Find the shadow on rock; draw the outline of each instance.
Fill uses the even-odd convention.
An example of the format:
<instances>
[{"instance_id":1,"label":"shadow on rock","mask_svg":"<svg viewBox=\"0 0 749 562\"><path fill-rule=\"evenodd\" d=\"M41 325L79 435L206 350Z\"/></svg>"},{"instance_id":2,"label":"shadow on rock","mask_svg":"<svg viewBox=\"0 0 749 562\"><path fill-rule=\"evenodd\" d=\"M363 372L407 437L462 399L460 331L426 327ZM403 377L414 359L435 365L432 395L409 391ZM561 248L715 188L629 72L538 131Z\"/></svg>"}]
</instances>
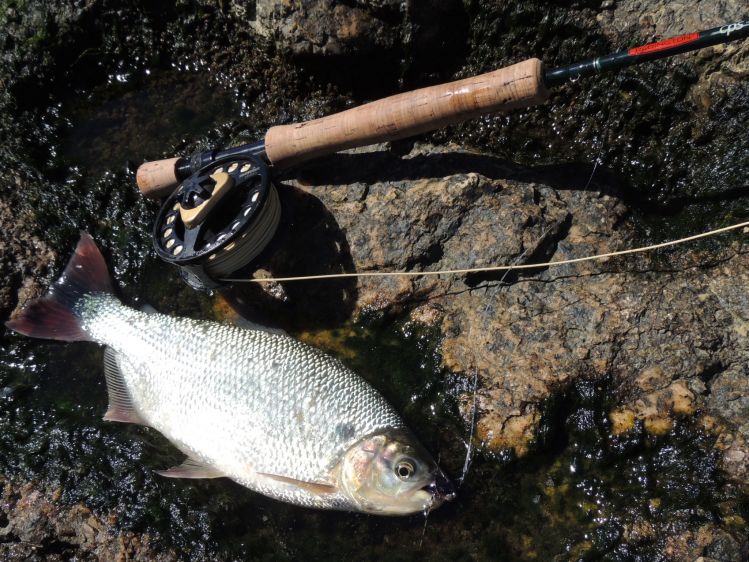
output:
<instances>
[{"instance_id":1,"label":"shadow on rock","mask_svg":"<svg viewBox=\"0 0 749 562\"><path fill-rule=\"evenodd\" d=\"M257 262L260 267L255 273L256 277L289 277L343 273L356 271L347 240L334 217L319 199L299 189L286 185L277 185L283 208L281 221L274 239ZM350 317L358 296L356 280L352 278L339 280L305 281L266 284L236 283L223 294L240 315L265 324L298 330L336 326ZM232 278L240 278L250 272L237 272Z\"/></svg>"},{"instance_id":2,"label":"shadow on rock","mask_svg":"<svg viewBox=\"0 0 749 562\"><path fill-rule=\"evenodd\" d=\"M312 185L343 184L410 181L420 179L434 179L452 175L474 173L493 179L511 180L526 183L540 183L561 190L588 190L621 197L622 180L612 171L601 166L594 167L591 163L573 162L562 164L528 167L493 156L456 150L448 152L420 153L413 155L399 155L394 151L383 150L375 152L338 153L296 172L305 184Z\"/></svg>"},{"instance_id":3,"label":"shadow on rock","mask_svg":"<svg viewBox=\"0 0 749 562\"><path fill-rule=\"evenodd\" d=\"M737 201L748 196L747 185L741 185L718 192L673 197L664 202L651 197L644 196L631 188L621 174L608 167L588 162L574 162L528 167L498 157L461 151L439 152L433 154L401 155L394 151L382 150L376 152L338 153L296 172L309 185L368 183L436 178L457 174L475 173L494 180L508 180L526 183L539 183L561 190L595 191L604 195L616 196L631 207L641 209L650 214L666 216L675 215L692 205Z\"/></svg>"}]
</instances>

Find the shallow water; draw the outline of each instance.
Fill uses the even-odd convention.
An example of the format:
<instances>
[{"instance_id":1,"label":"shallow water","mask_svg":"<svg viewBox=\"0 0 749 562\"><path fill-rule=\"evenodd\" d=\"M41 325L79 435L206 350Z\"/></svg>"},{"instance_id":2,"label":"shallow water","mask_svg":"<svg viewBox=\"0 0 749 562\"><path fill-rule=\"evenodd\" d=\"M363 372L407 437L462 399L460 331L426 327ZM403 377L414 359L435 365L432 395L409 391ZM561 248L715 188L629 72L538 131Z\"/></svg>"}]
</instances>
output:
<instances>
[{"instance_id":1,"label":"shallow water","mask_svg":"<svg viewBox=\"0 0 749 562\"><path fill-rule=\"evenodd\" d=\"M231 120L238 110L238 105L230 94L216 85L203 73L191 73L173 69L148 71L138 77L84 91L70 97L61 109L69 125L62 139L62 155L68 162L81 167L89 174L97 174L109 168L124 167L127 161L140 162L162 152L166 147L179 145L183 138L204 133L211 128Z\"/></svg>"}]
</instances>

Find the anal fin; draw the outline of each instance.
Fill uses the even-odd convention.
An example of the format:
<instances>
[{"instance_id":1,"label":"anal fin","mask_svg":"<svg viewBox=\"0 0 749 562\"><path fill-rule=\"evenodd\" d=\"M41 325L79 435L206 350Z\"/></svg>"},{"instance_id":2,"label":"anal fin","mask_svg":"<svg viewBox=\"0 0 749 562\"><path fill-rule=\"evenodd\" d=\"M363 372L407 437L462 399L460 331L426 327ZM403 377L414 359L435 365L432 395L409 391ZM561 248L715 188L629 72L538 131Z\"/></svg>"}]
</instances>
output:
<instances>
[{"instance_id":1,"label":"anal fin","mask_svg":"<svg viewBox=\"0 0 749 562\"><path fill-rule=\"evenodd\" d=\"M120 360L117 354L112 348L106 347L104 353L104 360L105 374L108 393L109 403L108 409L103 418L106 421L112 421L148 425L136 411L129 392L127 389L120 367Z\"/></svg>"},{"instance_id":2,"label":"anal fin","mask_svg":"<svg viewBox=\"0 0 749 562\"><path fill-rule=\"evenodd\" d=\"M110 405L102 418L105 421L111 421L125 423L130 423L142 425L149 425L132 411L125 410L115 406Z\"/></svg>"},{"instance_id":3,"label":"anal fin","mask_svg":"<svg viewBox=\"0 0 749 562\"><path fill-rule=\"evenodd\" d=\"M159 475L170 478L185 478L200 479L205 478L207 479L224 477L224 475L214 468L194 459L188 457L182 464L163 471L154 471Z\"/></svg>"}]
</instances>

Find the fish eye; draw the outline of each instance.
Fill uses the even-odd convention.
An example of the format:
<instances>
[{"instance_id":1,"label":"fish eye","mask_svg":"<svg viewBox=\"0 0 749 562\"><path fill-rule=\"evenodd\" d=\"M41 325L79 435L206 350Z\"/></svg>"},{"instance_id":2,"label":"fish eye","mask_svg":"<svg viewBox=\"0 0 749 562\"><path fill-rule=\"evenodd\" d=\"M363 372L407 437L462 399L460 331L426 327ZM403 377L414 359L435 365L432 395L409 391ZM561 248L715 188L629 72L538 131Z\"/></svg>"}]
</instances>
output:
<instances>
[{"instance_id":1,"label":"fish eye","mask_svg":"<svg viewBox=\"0 0 749 562\"><path fill-rule=\"evenodd\" d=\"M413 462L409 459L405 459L398 462L395 467L395 472L398 477L402 480L408 480L414 474L415 470Z\"/></svg>"}]
</instances>

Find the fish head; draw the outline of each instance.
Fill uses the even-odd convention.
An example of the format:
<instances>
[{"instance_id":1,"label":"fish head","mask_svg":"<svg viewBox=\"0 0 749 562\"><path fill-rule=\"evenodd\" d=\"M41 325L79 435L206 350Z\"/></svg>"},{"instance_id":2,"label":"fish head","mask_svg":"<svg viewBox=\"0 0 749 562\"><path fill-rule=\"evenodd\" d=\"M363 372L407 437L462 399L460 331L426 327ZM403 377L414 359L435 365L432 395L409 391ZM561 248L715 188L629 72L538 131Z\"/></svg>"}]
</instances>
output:
<instances>
[{"instance_id":1,"label":"fish head","mask_svg":"<svg viewBox=\"0 0 749 562\"><path fill-rule=\"evenodd\" d=\"M400 430L388 430L362 439L349 448L341 462L339 488L355 505L359 511L384 515L405 515L437 508L443 501L455 498L455 488L426 450L407 432Z\"/></svg>"}]
</instances>

